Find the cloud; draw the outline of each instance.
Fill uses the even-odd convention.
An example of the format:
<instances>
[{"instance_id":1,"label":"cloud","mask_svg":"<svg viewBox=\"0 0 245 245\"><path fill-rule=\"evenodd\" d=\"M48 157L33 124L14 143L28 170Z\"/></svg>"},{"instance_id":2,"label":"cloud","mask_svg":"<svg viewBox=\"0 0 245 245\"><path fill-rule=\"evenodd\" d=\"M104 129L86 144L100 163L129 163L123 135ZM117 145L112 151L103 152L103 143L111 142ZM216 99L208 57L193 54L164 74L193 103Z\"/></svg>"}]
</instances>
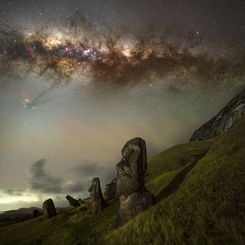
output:
<instances>
[{"instance_id":1,"label":"cloud","mask_svg":"<svg viewBox=\"0 0 245 245\"><path fill-rule=\"evenodd\" d=\"M67 192L68 193L80 193L85 191L86 193L86 187L85 189L86 184L84 182L80 181L75 181L77 182L73 182L66 184L65 189Z\"/></svg>"},{"instance_id":2,"label":"cloud","mask_svg":"<svg viewBox=\"0 0 245 245\"><path fill-rule=\"evenodd\" d=\"M108 163L100 163L100 164L96 162L88 160L82 160L78 165L71 169L74 172L83 179L91 180L93 177L99 177L103 184L109 182L115 177L116 173L114 165L116 164Z\"/></svg>"},{"instance_id":3,"label":"cloud","mask_svg":"<svg viewBox=\"0 0 245 245\"><path fill-rule=\"evenodd\" d=\"M8 189L6 190L2 190L2 192L5 196L5 194L12 196L22 196L24 194L22 190L18 190L14 189L16 190ZM1 197L1 193L0 195Z\"/></svg>"},{"instance_id":4,"label":"cloud","mask_svg":"<svg viewBox=\"0 0 245 245\"><path fill-rule=\"evenodd\" d=\"M23 206L23 207L30 206L36 206L40 207L44 200L51 197L57 206L67 206L67 201L65 197L68 193L76 198L83 198L89 196L88 189L91 184L92 178L96 177L100 178L102 187L116 177L115 164L110 163L100 162L101 163L87 160L80 161L75 167L68 169L73 174L73 178L67 180L63 178L51 175L45 168L47 160L41 159L32 164L30 170L31 177L30 180L30 189L8 189L0 190L0 210L5 210L14 209Z\"/></svg>"},{"instance_id":5,"label":"cloud","mask_svg":"<svg viewBox=\"0 0 245 245\"><path fill-rule=\"evenodd\" d=\"M50 197L50 193L38 193L34 190L26 189L15 189L11 190L7 189L0 189L0 212L14 209L18 209L21 207L37 207L42 208L42 205L43 201L51 197L54 201L56 206L58 207L62 207L67 206L67 201L65 198L65 194L60 193L60 194L51 193L53 194ZM79 198L82 196L78 195L75 197Z\"/></svg>"},{"instance_id":6,"label":"cloud","mask_svg":"<svg viewBox=\"0 0 245 245\"><path fill-rule=\"evenodd\" d=\"M62 191L62 185L64 184L64 180L61 178L52 176L46 173L45 169L44 169L46 162L46 160L45 159L41 159L33 164L31 167L31 188L34 190L39 191L43 193L61 193Z\"/></svg>"},{"instance_id":7,"label":"cloud","mask_svg":"<svg viewBox=\"0 0 245 245\"><path fill-rule=\"evenodd\" d=\"M108 183L114 178L116 174L115 169L111 164L107 163L103 163L99 164L99 163L87 160L83 160L76 166L68 170L74 174L74 176L71 180L66 180L60 177L53 176L46 171L45 166L46 162L45 158L40 160L33 163L30 169L31 176L30 181L31 189L40 193L64 194L87 193L87 189L91 183L92 178L99 177L101 181L102 185L104 185ZM7 190L10 195L13 191L11 190ZM17 193L21 194L21 191Z\"/></svg>"}]
</instances>

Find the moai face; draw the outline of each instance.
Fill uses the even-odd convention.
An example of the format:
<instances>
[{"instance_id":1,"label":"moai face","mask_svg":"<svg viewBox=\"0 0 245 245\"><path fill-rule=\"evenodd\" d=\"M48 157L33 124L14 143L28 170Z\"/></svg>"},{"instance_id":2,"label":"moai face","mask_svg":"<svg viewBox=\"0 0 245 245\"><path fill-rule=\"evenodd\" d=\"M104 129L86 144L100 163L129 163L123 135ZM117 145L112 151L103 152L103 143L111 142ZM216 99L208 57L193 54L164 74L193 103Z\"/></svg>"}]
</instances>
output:
<instances>
[{"instance_id":1,"label":"moai face","mask_svg":"<svg viewBox=\"0 0 245 245\"><path fill-rule=\"evenodd\" d=\"M122 160L118 163L116 167L117 171L117 191L119 195L127 196L139 190L144 189L144 175L147 169L147 161L146 148L145 141L140 138L134 138L127 142L124 146L122 150Z\"/></svg>"}]
</instances>

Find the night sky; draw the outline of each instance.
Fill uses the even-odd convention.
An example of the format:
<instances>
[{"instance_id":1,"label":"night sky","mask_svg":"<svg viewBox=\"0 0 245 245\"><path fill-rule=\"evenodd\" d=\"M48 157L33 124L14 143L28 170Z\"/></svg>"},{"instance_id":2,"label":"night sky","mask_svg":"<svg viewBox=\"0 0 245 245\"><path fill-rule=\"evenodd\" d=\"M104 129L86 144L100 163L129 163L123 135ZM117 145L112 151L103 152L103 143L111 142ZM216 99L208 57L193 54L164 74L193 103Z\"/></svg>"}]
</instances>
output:
<instances>
[{"instance_id":1,"label":"night sky","mask_svg":"<svg viewBox=\"0 0 245 245\"><path fill-rule=\"evenodd\" d=\"M124 143L132 137L139 136L146 140L149 156L176 144L186 142L197 128L215 114L235 95L245 87L245 2L241 0L198 1L194 0L152 0L118 1L92 0L88 1L76 0L58 0L40 1L14 0L6 1L0 0L0 7L0 211L21 207L40 206L45 198L52 197L58 206L66 204L65 197L68 193L76 197L86 197L88 187L93 177L100 176L103 186L115 176L115 166L120 158L120 151Z\"/></svg>"}]
</instances>

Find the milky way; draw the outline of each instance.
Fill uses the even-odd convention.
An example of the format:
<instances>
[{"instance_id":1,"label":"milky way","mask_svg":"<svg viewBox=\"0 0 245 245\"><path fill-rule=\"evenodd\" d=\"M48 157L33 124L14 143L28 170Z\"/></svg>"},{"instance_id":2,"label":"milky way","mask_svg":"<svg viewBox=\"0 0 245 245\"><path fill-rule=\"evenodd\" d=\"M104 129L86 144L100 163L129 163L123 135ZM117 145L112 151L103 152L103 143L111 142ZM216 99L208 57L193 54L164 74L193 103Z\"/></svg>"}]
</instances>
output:
<instances>
[{"instance_id":1,"label":"milky way","mask_svg":"<svg viewBox=\"0 0 245 245\"><path fill-rule=\"evenodd\" d=\"M212 86L214 81L222 81L227 78L243 76L244 72L245 56L241 55L239 59L235 59L230 57L219 57L199 50L198 45L194 49L187 46L178 46L167 39L168 37L156 36L146 33L138 36L127 33L113 32L107 31L102 34L91 30L84 31L82 26L72 22L69 26L57 28L43 28L31 30L15 30L7 25L0 33L0 57L2 74L33 72L39 75L44 75L55 83L68 82L76 76L83 75L95 83L102 85L109 83L116 85L134 84L146 82L148 83L152 80L168 78L175 79L181 78L182 82L191 78L195 79L202 83L209 83L212 79Z\"/></svg>"}]
</instances>

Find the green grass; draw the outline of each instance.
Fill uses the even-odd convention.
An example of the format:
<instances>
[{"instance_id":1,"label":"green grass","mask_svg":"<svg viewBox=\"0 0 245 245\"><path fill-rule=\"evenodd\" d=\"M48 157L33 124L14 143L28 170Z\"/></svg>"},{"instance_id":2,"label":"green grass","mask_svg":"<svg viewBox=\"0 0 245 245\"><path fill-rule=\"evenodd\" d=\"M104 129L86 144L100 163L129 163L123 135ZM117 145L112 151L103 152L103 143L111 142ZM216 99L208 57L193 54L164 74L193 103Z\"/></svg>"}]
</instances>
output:
<instances>
[{"instance_id":1,"label":"green grass","mask_svg":"<svg viewBox=\"0 0 245 245\"><path fill-rule=\"evenodd\" d=\"M61 209L57 216L49 220L44 221L41 217L21 223L16 224L4 227L0 229L0 244L31 244L29 245L38 244L60 244L58 245L67 244L99 244L102 235L112 230L116 220L116 212L118 208L118 202L116 202L107 207L100 215L92 216L89 211L80 211L72 207Z\"/></svg>"},{"instance_id":2,"label":"green grass","mask_svg":"<svg viewBox=\"0 0 245 245\"><path fill-rule=\"evenodd\" d=\"M175 146L155 156L149 162L148 176L146 178L146 185L157 197L157 204L145 212L140 214L119 229L114 228L118 206L118 202L111 204L99 215L93 216L87 211L79 212L74 208L68 208L61 210L57 217L50 220L44 221L40 218L0 228L0 244L132 244L151 244L194 244L198 245L207 244L245 244L245 125L245 117L243 117L233 128L223 135L213 140L189 143ZM206 155L195 163L189 163L192 155Z\"/></svg>"},{"instance_id":3,"label":"green grass","mask_svg":"<svg viewBox=\"0 0 245 245\"><path fill-rule=\"evenodd\" d=\"M204 143L209 149L208 153L200 160L194 166L185 177L175 192L159 201L157 205L146 212L138 216L120 229L113 231L106 236L107 244L163 244L163 240L167 244L245 244L245 232L244 228L245 214L245 151L245 116L235 127L222 136L210 142L197 142L194 148L203 148L200 144ZM167 161L167 166L161 167L168 171L174 169L181 168L181 164L176 164L184 156L183 152L190 152L193 143L179 146L170 149L153 158L155 169L159 169L159 165L164 164L161 159L167 160L171 154L176 163L171 167L170 161ZM158 171L154 171L155 175Z\"/></svg>"}]
</instances>

